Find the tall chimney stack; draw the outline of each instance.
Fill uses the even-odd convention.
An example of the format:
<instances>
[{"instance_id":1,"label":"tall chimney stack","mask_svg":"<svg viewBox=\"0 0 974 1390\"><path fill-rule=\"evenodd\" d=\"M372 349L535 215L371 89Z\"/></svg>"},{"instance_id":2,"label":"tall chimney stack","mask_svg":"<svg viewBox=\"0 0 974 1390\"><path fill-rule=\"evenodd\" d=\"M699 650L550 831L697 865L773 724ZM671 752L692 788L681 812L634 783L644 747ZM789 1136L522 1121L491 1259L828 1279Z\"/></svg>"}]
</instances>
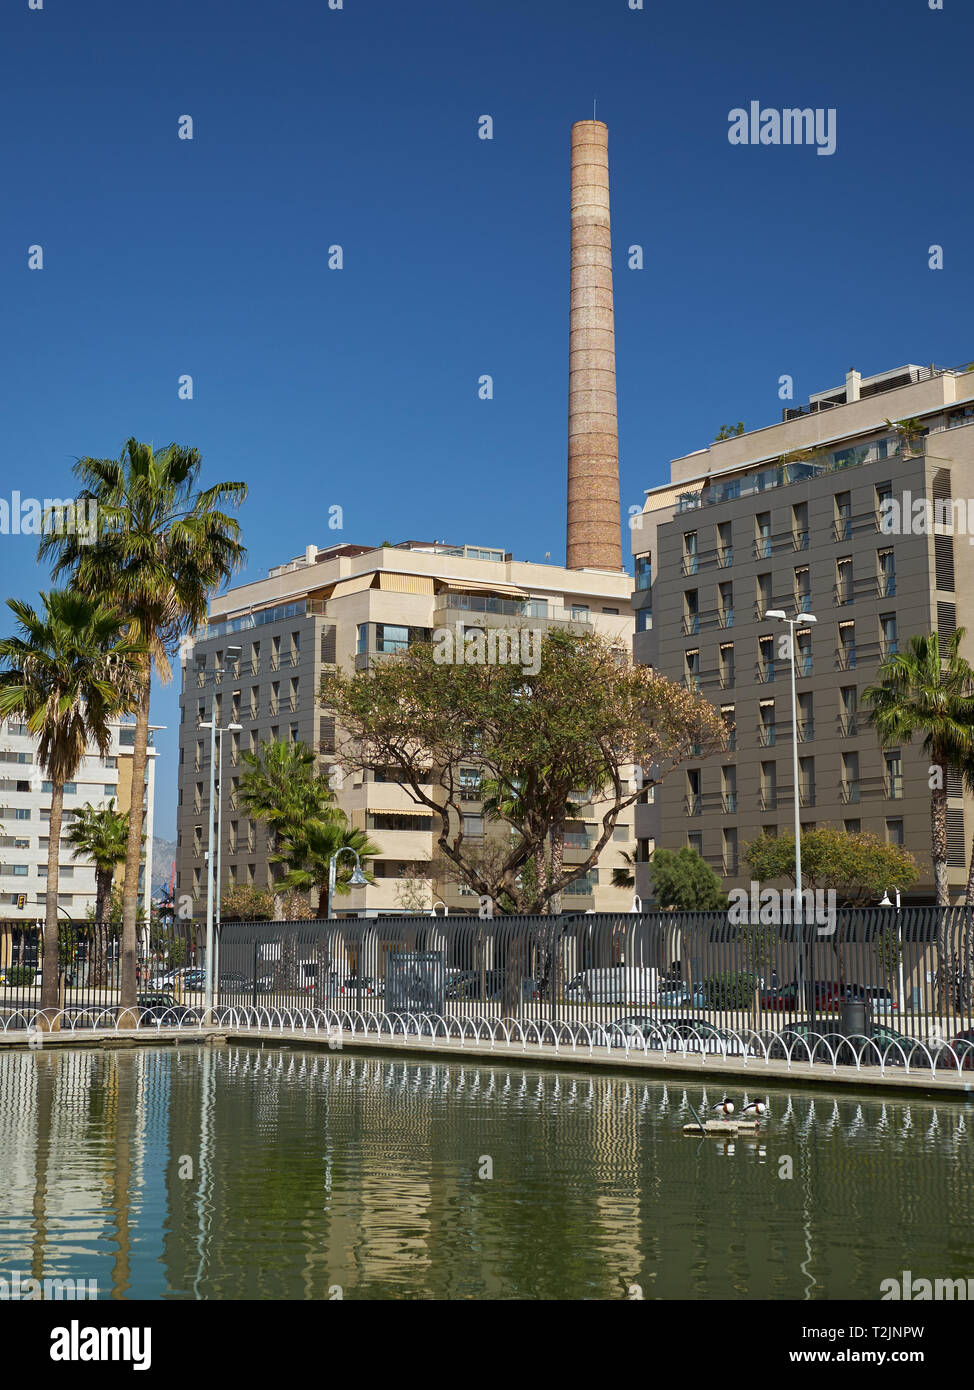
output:
<instances>
[{"instance_id":1,"label":"tall chimney stack","mask_svg":"<svg viewBox=\"0 0 974 1390\"><path fill-rule=\"evenodd\" d=\"M611 248L607 125L595 119L574 123L571 136L571 254L567 567L622 570L619 494L618 439Z\"/></svg>"}]
</instances>

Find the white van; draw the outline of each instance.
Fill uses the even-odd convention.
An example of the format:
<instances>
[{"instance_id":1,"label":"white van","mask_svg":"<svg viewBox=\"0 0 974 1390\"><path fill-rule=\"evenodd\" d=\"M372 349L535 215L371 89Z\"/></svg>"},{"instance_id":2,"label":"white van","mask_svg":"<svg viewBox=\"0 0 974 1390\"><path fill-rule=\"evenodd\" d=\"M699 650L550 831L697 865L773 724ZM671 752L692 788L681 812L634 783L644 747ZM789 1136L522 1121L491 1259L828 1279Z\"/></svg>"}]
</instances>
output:
<instances>
[{"instance_id":1,"label":"white van","mask_svg":"<svg viewBox=\"0 0 974 1390\"><path fill-rule=\"evenodd\" d=\"M658 982L658 971L654 968L618 965L613 967L599 968L582 971L571 980L566 988L566 996L573 1001L619 1005L644 1006L655 1002Z\"/></svg>"}]
</instances>

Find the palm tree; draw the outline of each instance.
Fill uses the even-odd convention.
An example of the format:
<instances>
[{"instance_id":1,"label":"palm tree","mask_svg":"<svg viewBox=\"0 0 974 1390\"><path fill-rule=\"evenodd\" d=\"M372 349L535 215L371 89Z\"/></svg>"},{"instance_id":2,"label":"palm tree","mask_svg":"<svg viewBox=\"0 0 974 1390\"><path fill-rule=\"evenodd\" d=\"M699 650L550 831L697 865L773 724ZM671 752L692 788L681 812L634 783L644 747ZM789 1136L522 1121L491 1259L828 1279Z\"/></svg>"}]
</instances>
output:
<instances>
[{"instance_id":1,"label":"palm tree","mask_svg":"<svg viewBox=\"0 0 974 1390\"><path fill-rule=\"evenodd\" d=\"M931 790L932 855L937 905L946 906L949 902L947 874L947 796L946 777L949 770L961 772L974 747L974 670L958 652L966 630L960 627L941 645L938 633L912 637L906 650L889 656L878 669L878 683L862 692L864 703L872 706L868 716L883 749L913 741L914 735L923 736L923 751L936 773Z\"/></svg>"},{"instance_id":2,"label":"palm tree","mask_svg":"<svg viewBox=\"0 0 974 1390\"><path fill-rule=\"evenodd\" d=\"M90 977L92 984L101 985L105 982L108 940L108 917L112 886L116 867L126 859L129 824L129 813L116 810L113 797L105 805L96 809L90 802L73 812L74 819L66 837L75 850L75 856L89 860L94 865L96 886L94 971Z\"/></svg>"},{"instance_id":3,"label":"palm tree","mask_svg":"<svg viewBox=\"0 0 974 1390\"><path fill-rule=\"evenodd\" d=\"M238 569L247 555L239 540L239 524L219 508L224 501L237 506L247 494L243 482L223 482L202 490L198 486L201 464L200 452L173 443L156 454L151 445L129 438L119 460L84 457L73 470L83 483L81 498L97 509L96 537L90 544L86 535L49 533L40 541L39 558L53 558L53 575L68 574L82 592L112 602L130 635L142 648L132 762L132 800L123 891L120 998L123 1006L134 1007L137 989L136 951L143 824L142 788L146 771L152 670L165 683L171 679L169 655L180 638L198 627L206 617L208 596Z\"/></svg>"},{"instance_id":4,"label":"palm tree","mask_svg":"<svg viewBox=\"0 0 974 1390\"><path fill-rule=\"evenodd\" d=\"M139 661L145 648L127 635L126 626L115 611L95 599L69 589L41 594L43 610L40 614L21 600L7 599L21 632L0 642L0 659L7 668L0 673L0 718L19 716L38 739L37 758L52 782L43 942L42 1016L49 1025L58 1003L57 945L59 858L65 782L72 780L92 743L106 756L111 743L110 721L132 710L136 702Z\"/></svg>"},{"instance_id":5,"label":"palm tree","mask_svg":"<svg viewBox=\"0 0 974 1390\"><path fill-rule=\"evenodd\" d=\"M239 780L238 802L251 818L266 823L271 836L271 862L282 862L282 844L308 821L313 819L332 803L333 796L326 777L317 771L315 753L308 745L298 742L291 744L269 741L262 744L256 753L244 752L240 759L245 769ZM279 921L282 915L281 894L275 893L275 916Z\"/></svg>"},{"instance_id":6,"label":"palm tree","mask_svg":"<svg viewBox=\"0 0 974 1390\"><path fill-rule=\"evenodd\" d=\"M270 856L272 862L280 862L288 867L281 883L298 892L318 891L317 916L322 919L328 919L332 908L329 896L329 880L331 860L339 850L353 849L359 856L363 873L370 883L374 881L365 862L381 852L381 847L370 840L366 832L350 826L344 813L336 807L323 807L316 818L311 819L281 838L279 851ZM348 884L355 866L349 855L342 855L336 863L336 893L346 895L350 890Z\"/></svg>"},{"instance_id":7,"label":"palm tree","mask_svg":"<svg viewBox=\"0 0 974 1390\"><path fill-rule=\"evenodd\" d=\"M617 867L612 869L612 886L619 888L635 887L636 880L635 875L635 868L637 861L636 854L629 851L619 851L619 857L623 862L624 867Z\"/></svg>"}]
</instances>

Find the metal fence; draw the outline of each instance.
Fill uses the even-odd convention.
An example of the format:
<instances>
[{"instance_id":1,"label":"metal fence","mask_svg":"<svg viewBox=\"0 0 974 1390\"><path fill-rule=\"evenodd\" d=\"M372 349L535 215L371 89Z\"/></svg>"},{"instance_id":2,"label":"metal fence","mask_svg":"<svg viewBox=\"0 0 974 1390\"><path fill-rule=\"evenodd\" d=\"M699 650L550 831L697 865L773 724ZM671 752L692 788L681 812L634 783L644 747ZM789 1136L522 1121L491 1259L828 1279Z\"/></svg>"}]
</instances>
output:
<instances>
[{"instance_id":1,"label":"metal fence","mask_svg":"<svg viewBox=\"0 0 974 1390\"><path fill-rule=\"evenodd\" d=\"M57 960L58 1007L69 1015L115 1008L119 1002L120 928L115 924L99 927L92 923L60 922L58 928ZM203 932L196 924L175 922L164 926L138 927L138 992L144 997L152 993L174 993L179 1002L203 997ZM39 1009L45 969L42 925L0 923L0 1019Z\"/></svg>"},{"instance_id":2,"label":"metal fence","mask_svg":"<svg viewBox=\"0 0 974 1390\"><path fill-rule=\"evenodd\" d=\"M415 916L284 923L224 923L217 974L220 1004L282 1009L342 1009L377 1015L406 1014L608 1024L647 1018L674 1028L693 1026L764 1034L855 1033L939 1043L972 1031L974 910L925 908L838 910L831 923L750 920L735 923L726 912L690 913L675 912L481 918Z\"/></svg>"}]
</instances>

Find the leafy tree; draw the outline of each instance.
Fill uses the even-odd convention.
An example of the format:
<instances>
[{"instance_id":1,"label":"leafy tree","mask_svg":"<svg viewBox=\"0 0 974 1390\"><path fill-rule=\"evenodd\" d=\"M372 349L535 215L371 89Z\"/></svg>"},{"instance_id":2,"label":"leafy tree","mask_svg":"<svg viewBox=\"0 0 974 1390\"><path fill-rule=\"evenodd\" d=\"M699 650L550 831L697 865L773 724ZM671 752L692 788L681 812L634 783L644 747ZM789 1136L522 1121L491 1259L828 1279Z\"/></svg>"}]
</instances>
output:
<instances>
[{"instance_id":1,"label":"leafy tree","mask_svg":"<svg viewBox=\"0 0 974 1390\"><path fill-rule=\"evenodd\" d=\"M715 443L745 434L745 425L743 421L739 421L736 425L731 425L723 424L715 438Z\"/></svg>"},{"instance_id":2,"label":"leafy tree","mask_svg":"<svg viewBox=\"0 0 974 1390\"><path fill-rule=\"evenodd\" d=\"M55 577L67 573L80 591L111 603L127 626L128 635L142 647L132 761L132 787L143 786L147 761L152 668L164 683L171 679L169 656L180 639L204 622L210 593L228 580L245 559L237 522L220 509L224 501L237 506L247 494L243 482L225 482L199 489L200 452L173 443L156 454L151 445L129 438L119 459L80 458L74 470L84 486L80 496L97 507L97 533L93 544L86 535L48 533L40 543L39 558L51 557ZM124 882L124 920L121 947L121 1005L134 1010L136 999L137 920L144 812L140 795L133 796Z\"/></svg>"},{"instance_id":3,"label":"leafy tree","mask_svg":"<svg viewBox=\"0 0 974 1390\"><path fill-rule=\"evenodd\" d=\"M906 890L917 880L919 872L913 855L902 846L887 844L870 832L848 832L829 825L801 832L803 889L834 891L841 905L851 906L875 903L888 890ZM743 857L753 878L762 885L784 878L795 884L795 842L793 832L773 836L765 833L743 847Z\"/></svg>"},{"instance_id":4,"label":"leafy tree","mask_svg":"<svg viewBox=\"0 0 974 1390\"><path fill-rule=\"evenodd\" d=\"M960 627L941 645L938 633L912 637L906 650L889 656L878 669L878 683L863 692L863 702L870 707L869 718L883 748L912 743L914 736L922 737L922 748L931 765L931 818L932 852L937 904L945 907L949 902L947 867L947 771L955 770L961 773L974 752L974 671L958 651L966 630Z\"/></svg>"},{"instance_id":5,"label":"leafy tree","mask_svg":"<svg viewBox=\"0 0 974 1390\"><path fill-rule=\"evenodd\" d=\"M684 847L676 851L658 848L653 852L649 862L649 873L654 895L660 907L687 910L710 910L726 907L728 900L719 877L695 849Z\"/></svg>"},{"instance_id":6,"label":"leafy tree","mask_svg":"<svg viewBox=\"0 0 974 1390\"><path fill-rule=\"evenodd\" d=\"M542 637L539 669L534 675L517 665L488 663L472 644L455 663L443 662L428 644L416 644L363 672L329 672L323 680L321 698L345 733L340 757L347 768L394 768L413 802L428 809L434 819L439 854L453 863L459 879L502 911L509 902L518 912L543 912L567 884L593 867L613 834L622 811L689 757L707 756L725 745L725 727L710 701L668 681L653 669L635 665L627 653L594 634L578 635L558 630ZM537 866L550 833L563 822L574 791L590 787L605 801L601 830L586 860L550 872L545 883L523 871L530 862ZM476 764L494 793L496 819L510 828L497 854L487 854L463 834L462 773ZM624 770L635 765L644 771L641 784Z\"/></svg>"},{"instance_id":7,"label":"leafy tree","mask_svg":"<svg viewBox=\"0 0 974 1390\"><path fill-rule=\"evenodd\" d=\"M274 921L274 903L272 893L254 885L237 885L226 889L221 898L221 921Z\"/></svg>"},{"instance_id":8,"label":"leafy tree","mask_svg":"<svg viewBox=\"0 0 974 1390\"><path fill-rule=\"evenodd\" d=\"M128 813L115 810L115 802L113 797L105 806L97 808L90 803L73 811L73 820L66 838L75 849L75 858L87 859L94 865L96 885L94 971L89 977L93 984L104 985L107 965L107 914L116 866L126 860L129 824Z\"/></svg>"},{"instance_id":9,"label":"leafy tree","mask_svg":"<svg viewBox=\"0 0 974 1390\"><path fill-rule=\"evenodd\" d=\"M56 590L41 595L42 613L21 600L6 601L17 621L19 634L0 641L0 718L17 716L25 721L31 734L38 737L37 758L52 782L43 953L47 966L43 969L41 1002L47 1024L57 1008L58 910L59 856L65 782L72 780L92 744L105 756L111 744L111 721L132 709L136 694L136 663L142 648L126 636L117 614L96 600L71 590Z\"/></svg>"}]
</instances>

